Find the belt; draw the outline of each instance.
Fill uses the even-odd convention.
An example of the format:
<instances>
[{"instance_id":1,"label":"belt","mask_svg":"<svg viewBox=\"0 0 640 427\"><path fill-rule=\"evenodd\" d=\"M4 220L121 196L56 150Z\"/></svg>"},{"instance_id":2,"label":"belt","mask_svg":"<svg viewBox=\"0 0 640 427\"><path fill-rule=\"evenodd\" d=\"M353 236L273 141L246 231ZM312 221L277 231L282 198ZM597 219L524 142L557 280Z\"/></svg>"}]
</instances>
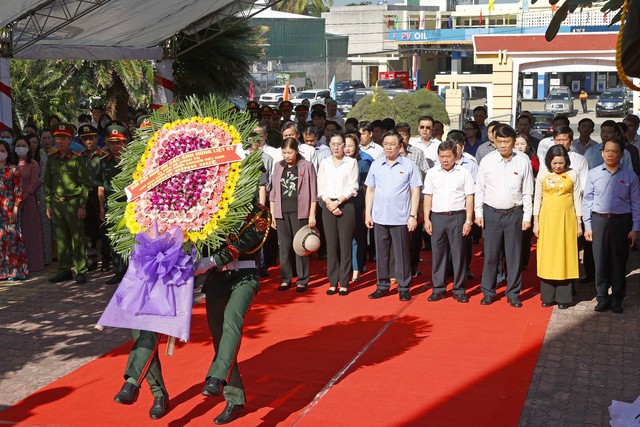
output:
<instances>
[{"instance_id":1,"label":"belt","mask_svg":"<svg viewBox=\"0 0 640 427\"><path fill-rule=\"evenodd\" d=\"M614 214L610 213L602 213L592 212L593 215L596 215L605 218L609 219L620 218L624 218L631 217L631 213Z\"/></svg>"},{"instance_id":2,"label":"belt","mask_svg":"<svg viewBox=\"0 0 640 427\"><path fill-rule=\"evenodd\" d=\"M239 261L231 262L226 265L218 271L228 271L233 270L237 271L241 269L254 269L256 268L256 264L254 260L246 260L242 261Z\"/></svg>"},{"instance_id":3,"label":"belt","mask_svg":"<svg viewBox=\"0 0 640 427\"><path fill-rule=\"evenodd\" d=\"M434 214L446 216L451 216L461 214L466 214L466 210L462 209L464 210L451 211L441 212L431 212Z\"/></svg>"},{"instance_id":4,"label":"belt","mask_svg":"<svg viewBox=\"0 0 640 427\"><path fill-rule=\"evenodd\" d=\"M506 215L516 211L516 210L524 208L521 206L515 206L511 208L507 209L497 209L485 204L484 207L489 209L496 213L503 215Z\"/></svg>"},{"instance_id":5,"label":"belt","mask_svg":"<svg viewBox=\"0 0 640 427\"><path fill-rule=\"evenodd\" d=\"M55 195L54 198L59 202L63 202L63 203L80 197L80 195L65 196L61 196Z\"/></svg>"}]
</instances>

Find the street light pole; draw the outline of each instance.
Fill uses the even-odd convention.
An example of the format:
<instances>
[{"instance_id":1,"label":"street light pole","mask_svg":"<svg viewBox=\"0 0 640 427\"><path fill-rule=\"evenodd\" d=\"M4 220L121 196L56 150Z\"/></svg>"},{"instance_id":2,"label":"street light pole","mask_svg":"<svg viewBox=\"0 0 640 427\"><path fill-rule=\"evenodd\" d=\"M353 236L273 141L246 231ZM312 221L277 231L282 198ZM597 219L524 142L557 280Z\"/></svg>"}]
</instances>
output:
<instances>
[{"instance_id":1,"label":"street light pole","mask_svg":"<svg viewBox=\"0 0 640 427\"><path fill-rule=\"evenodd\" d=\"M328 46L328 38L326 32L325 35L325 84L324 88L328 88L329 84L328 75L329 77L329 67Z\"/></svg>"}]
</instances>

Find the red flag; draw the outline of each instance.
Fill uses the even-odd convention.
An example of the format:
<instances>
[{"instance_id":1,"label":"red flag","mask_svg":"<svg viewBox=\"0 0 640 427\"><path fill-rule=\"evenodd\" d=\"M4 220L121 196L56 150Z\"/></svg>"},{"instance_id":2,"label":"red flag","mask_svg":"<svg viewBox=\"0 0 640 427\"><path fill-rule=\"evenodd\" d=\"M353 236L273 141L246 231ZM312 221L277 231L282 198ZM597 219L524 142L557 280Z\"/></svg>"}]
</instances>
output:
<instances>
[{"instance_id":1,"label":"red flag","mask_svg":"<svg viewBox=\"0 0 640 427\"><path fill-rule=\"evenodd\" d=\"M387 23L387 28L390 29L391 29L392 23L391 19L389 16Z\"/></svg>"},{"instance_id":2,"label":"red flag","mask_svg":"<svg viewBox=\"0 0 640 427\"><path fill-rule=\"evenodd\" d=\"M482 25L482 20L483 22L482 15L482 10L480 10L479 21L479 25Z\"/></svg>"},{"instance_id":3,"label":"red flag","mask_svg":"<svg viewBox=\"0 0 640 427\"><path fill-rule=\"evenodd\" d=\"M249 94L249 98L252 102L254 99L254 83L252 82L250 83Z\"/></svg>"},{"instance_id":4,"label":"red flag","mask_svg":"<svg viewBox=\"0 0 640 427\"><path fill-rule=\"evenodd\" d=\"M428 80L426 86L426 90L431 91L431 85L430 80Z\"/></svg>"}]
</instances>

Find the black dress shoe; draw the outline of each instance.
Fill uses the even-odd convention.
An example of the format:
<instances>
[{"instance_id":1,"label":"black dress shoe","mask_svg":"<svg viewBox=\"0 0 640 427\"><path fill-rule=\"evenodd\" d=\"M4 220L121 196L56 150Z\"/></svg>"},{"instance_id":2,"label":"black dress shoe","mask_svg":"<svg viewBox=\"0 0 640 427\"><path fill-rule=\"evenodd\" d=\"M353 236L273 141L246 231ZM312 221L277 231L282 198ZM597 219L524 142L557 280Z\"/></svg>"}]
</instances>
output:
<instances>
[{"instance_id":1,"label":"black dress shoe","mask_svg":"<svg viewBox=\"0 0 640 427\"><path fill-rule=\"evenodd\" d=\"M326 292L327 295L334 295L338 293L338 289L336 288L332 289L328 289Z\"/></svg>"},{"instance_id":2,"label":"black dress shoe","mask_svg":"<svg viewBox=\"0 0 640 427\"><path fill-rule=\"evenodd\" d=\"M289 284L291 283L282 283L282 284L278 286L277 290L280 291L285 291L289 289L291 285Z\"/></svg>"},{"instance_id":3,"label":"black dress shoe","mask_svg":"<svg viewBox=\"0 0 640 427\"><path fill-rule=\"evenodd\" d=\"M49 283L57 283L65 281L69 281L73 279L71 271L63 273L59 273L55 276L48 279Z\"/></svg>"},{"instance_id":4,"label":"black dress shoe","mask_svg":"<svg viewBox=\"0 0 640 427\"><path fill-rule=\"evenodd\" d=\"M554 302L544 302L544 300L541 304L541 306L545 308L552 307L554 304Z\"/></svg>"},{"instance_id":5,"label":"black dress shoe","mask_svg":"<svg viewBox=\"0 0 640 427\"><path fill-rule=\"evenodd\" d=\"M407 301L411 300L411 296L409 292L410 291L399 291L399 297L400 301Z\"/></svg>"},{"instance_id":6,"label":"black dress shoe","mask_svg":"<svg viewBox=\"0 0 640 427\"><path fill-rule=\"evenodd\" d=\"M348 295L348 290L346 289L340 289L338 293L339 293L340 296L344 296Z\"/></svg>"},{"instance_id":7,"label":"black dress shoe","mask_svg":"<svg viewBox=\"0 0 640 427\"><path fill-rule=\"evenodd\" d=\"M558 303L558 308L562 310L566 309L570 307L570 304L568 303Z\"/></svg>"},{"instance_id":8,"label":"black dress shoe","mask_svg":"<svg viewBox=\"0 0 640 427\"><path fill-rule=\"evenodd\" d=\"M480 302L481 305L491 305L493 302L494 298L493 296L485 295Z\"/></svg>"},{"instance_id":9,"label":"black dress shoe","mask_svg":"<svg viewBox=\"0 0 640 427\"><path fill-rule=\"evenodd\" d=\"M169 410L169 400L168 396L162 396L158 397L154 397L154 401L149 411L150 418L155 420L163 417Z\"/></svg>"},{"instance_id":10,"label":"black dress shoe","mask_svg":"<svg viewBox=\"0 0 640 427\"><path fill-rule=\"evenodd\" d=\"M296 292L300 293L302 292L306 292L307 288L307 287L306 283L305 285L297 285L296 288Z\"/></svg>"},{"instance_id":11,"label":"black dress shoe","mask_svg":"<svg viewBox=\"0 0 640 427\"><path fill-rule=\"evenodd\" d=\"M76 279L76 283L79 284L83 284L87 282L86 274L77 274Z\"/></svg>"},{"instance_id":12,"label":"black dress shoe","mask_svg":"<svg viewBox=\"0 0 640 427\"><path fill-rule=\"evenodd\" d=\"M207 381L207 383L202 390L201 395L212 397L210 396L219 396L222 394L222 390L224 385L224 381L218 378L211 376Z\"/></svg>"},{"instance_id":13,"label":"black dress shoe","mask_svg":"<svg viewBox=\"0 0 640 427\"><path fill-rule=\"evenodd\" d=\"M457 302L462 303L468 303L469 301L469 299L467 295L465 294L460 294L458 295L454 295L454 297L453 297Z\"/></svg>"},{"instance_id":14,"label":"black dress shoe","mask_svg":"<svg viewBox=\"0 0 640 427\"><path fill-rule=\"evenodd\" d=\"M622 306L621 303L617 302L612 302L611 305L611 310L615 313L620 314L624 311Z\"/></svg>"},{"instance_id":15,"label":"black dress shoe","mask_svg":"<svg viewBox=\"0 0 640 427\"><path fill-rule=\"evenodd\" d=\"M429 301L435 302L445 298L445 297L444 293L433 293L426 299Z\"/></svg>"},{"instance_id":16,"label":"black dress shoe","mask_svg":"<svg viewBox=\"0 0 640 427\"><path fill-rule=\"evenodd\" d=\"M595 307L594 310L594 311L599 312L604 312L609 309L609 303L607 302L598 302Z\"/></svg>"},{"instance_id":17,"label":"black dress shoe","mask_svg":"<svg viewBox=\"0 0 640 427\"><path fill-rule=\"evenodd\" d=\"M124 276L125 275L117 274L110 279L105 282L108 285L112 285L119 284L122 280Z\"/></svg>"},{"instance_id":18,"label":"black dress shoe","mask_svg":"<svg viewBox=\"0 0 640 427\"><path fill-rule=\"evenodd\" d=\"M218 425L225 424L229 423L233 421L242 413L244 406L231 403L227 402L225 408L221 414L214 419L214 423Z\"/></svg>"},{"instance_id":19,"label":"black dress shoe","mask_svg":"<svg viewBox=\"0 0 640 427\"><path fill-rule=\"evenodd\" d=\"M521 308L523 304L522 304L521 300L517 297L513 298L508 299L508 303L509 303L511 307L517 308Z\"/></svg>"},{"instance_id":20,"label":"black dress shoe","mask_svg":"<svg viewBox=\"0 0 640 427\"><path fill-rule=\"evenodd\" d=\"M121 404L130 405L134 403L137 399L139 394L139 387L129 382L125 382L122 387L120 391L118 392L114 398L114 401Z\"/></svg>"},{"instance_id":21,"label":"black dress shoe","mask_svg":"<svg viewBox=\"0 0 640 427\"><path fill-rule=\"evenodd\" d=\"M386 290L377 289L377 290L370 294L369 294L368 298L371 299L378 299L386 295L387 295L388 291Z\"/></svg>"}]
</instances>

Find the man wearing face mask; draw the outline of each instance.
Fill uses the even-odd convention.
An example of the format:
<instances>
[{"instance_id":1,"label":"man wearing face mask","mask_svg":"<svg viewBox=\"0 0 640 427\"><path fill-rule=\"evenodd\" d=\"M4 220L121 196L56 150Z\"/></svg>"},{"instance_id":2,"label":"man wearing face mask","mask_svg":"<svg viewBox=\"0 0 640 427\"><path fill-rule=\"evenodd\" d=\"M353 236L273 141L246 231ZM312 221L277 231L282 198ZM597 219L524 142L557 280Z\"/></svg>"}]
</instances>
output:
<instances>
[{"instance_id":1,"label":"man wearing face mask","mask_svg":"<svg viewBox=\"0 0 640 427\"><path fill-rule=\"evenodd\" d=\"M70 145L74 131L72 125L61 123L52 131L58 150L48 157L44 180L46 204L46 214L49 219L54 219L58 250L59 266L57 275L48 280L52 283L72 280L71 266L73 261L76 272L76 283L81 284L86 282L87 265L83 224L86 214L86 205L90 183L87 175L85 162L80 153L70 150Z\"/></svg>"}]
</instances>

